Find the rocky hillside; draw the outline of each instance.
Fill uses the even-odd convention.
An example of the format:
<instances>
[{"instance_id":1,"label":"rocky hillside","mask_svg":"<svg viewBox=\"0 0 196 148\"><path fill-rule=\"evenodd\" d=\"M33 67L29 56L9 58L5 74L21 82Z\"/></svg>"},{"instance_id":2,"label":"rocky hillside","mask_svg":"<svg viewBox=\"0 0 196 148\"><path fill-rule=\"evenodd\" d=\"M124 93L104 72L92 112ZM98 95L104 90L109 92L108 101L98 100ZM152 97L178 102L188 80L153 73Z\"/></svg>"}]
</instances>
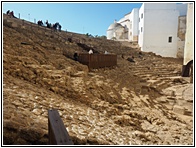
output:
<instances>
[{"instance_id":1,"label":"rocky hillside","mask_svg":"<svg viewBox=\"0 0 196 148\"><path fill-rule=\"evenodd\" d=\"M191 90L192 84L180 77L182 64L182 59L166 58L150 53L146 53L142 52L130 43L124 43L97 38L90 38L84 35L68 32L55 32L47 28L18 19L8 17L4 14L3 23L3 144L20 145L48 145L48 109L57 109L74 143L82 145L98 145L102 144L107 145L193 145L192 104L193 103ZM109 68L95 69L89 70L87 66L73 60L73 55L75 51L80 52L87 52L90 48L98 53L102 53L106 50L111 53L117 54L117 66ZM134 62L131 62L126 58L134 56Z\"/></svg>"}]
</instances>

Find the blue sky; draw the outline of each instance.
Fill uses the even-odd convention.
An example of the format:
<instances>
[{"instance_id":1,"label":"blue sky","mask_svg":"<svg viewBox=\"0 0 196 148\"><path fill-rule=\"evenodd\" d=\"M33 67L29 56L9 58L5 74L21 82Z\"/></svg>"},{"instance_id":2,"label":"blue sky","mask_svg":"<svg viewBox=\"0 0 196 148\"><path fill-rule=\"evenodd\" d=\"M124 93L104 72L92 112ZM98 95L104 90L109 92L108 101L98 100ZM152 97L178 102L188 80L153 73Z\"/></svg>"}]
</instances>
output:
<instances>
[{"instance_id":1,"label":"blue sky","mask_svg":"<svg viewBox=\"0 0 196 148\"><path fill-rule=\"evenodd\" d=\"M106 34L107 29L109 25L113 23L116 18L117 22L120 19L126 14L132 11L133 8L140 8L143 3L125 2L106 2L50 2L6 2L2 3L2 10L4 14L7 10L13 10L16 17L19 17L20 12L20 18L33 22L36 18L36 22L41 19L44 23L47 19L49 23L53 23L58 22L62 25L62 30L66 30L72 32L84 34L89 33L93 35L93 36L97 35L101 36Z\"/></svg>"}]
</instances>

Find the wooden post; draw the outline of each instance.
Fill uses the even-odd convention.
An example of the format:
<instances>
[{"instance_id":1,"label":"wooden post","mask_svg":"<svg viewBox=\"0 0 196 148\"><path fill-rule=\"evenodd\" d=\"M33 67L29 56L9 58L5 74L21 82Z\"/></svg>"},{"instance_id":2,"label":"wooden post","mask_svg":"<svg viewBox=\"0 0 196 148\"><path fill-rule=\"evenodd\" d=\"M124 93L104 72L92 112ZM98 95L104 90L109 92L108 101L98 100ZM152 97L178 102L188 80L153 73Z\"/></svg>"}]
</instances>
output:
<instances>
[{"instance_id":1,"label":"wooden post","mask_svg":"<svg viewBox=\"0 0 196 148\"><path fill-rule=\"evenodd\" d=\"M48 110L48 129L49 141L49 145L73 145L73 143L63 123L62 119L61 119L59 114L58 111L53 109L54 110Z\"/></svg>"}]
</instances>

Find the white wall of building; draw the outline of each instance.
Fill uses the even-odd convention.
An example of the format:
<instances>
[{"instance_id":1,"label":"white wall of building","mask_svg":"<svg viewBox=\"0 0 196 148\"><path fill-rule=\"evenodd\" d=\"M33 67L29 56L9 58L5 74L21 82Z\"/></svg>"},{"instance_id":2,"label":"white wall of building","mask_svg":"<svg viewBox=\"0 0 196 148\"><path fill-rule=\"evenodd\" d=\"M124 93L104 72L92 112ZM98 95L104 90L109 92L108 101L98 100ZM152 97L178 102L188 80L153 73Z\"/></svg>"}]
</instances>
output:
<instances>
[{"instance_id":1,"label":"white wall of building","mask_svg":"<svg viewBox=\"0 0 196 148\"><path fill-rule=\"evenodd\" d=\"M114 37L120 41L138 41L139 46L140 46L142 51L149 52L153 52L164 57L178 57L182 58L184 53L184 49L185 41L180 35L179 37L179 33L184 33L186 29L184 19L187 13L187 4L166 3L152 3L148 2L143 4L140 8L134 8L131 12L127 14L117 22L111 24L107 31L107 39L111 39ZM181 18L178 16L183 16Z\"/></svg>"},{"instance_id":2,"label":"white wall of building","mask_svg":"<svg viewBox=\"0 0 196 148\"><path fill-rule=\"evenodd\" d=\"M164 57L176 57L177 51L177 41L178 21L179 11L176 10L176 4L174 3L144 3L140 9L140 18L139 31L140 29L139 40L140 38L139 44L141 48L142 51L151 52L153 52ZM171 42L170 43L169 38L171 38ZM142 17L143 14L143 19Z\"/></svg>"},{"instance_id":3,"label":"white wall of building","mask_svg":"<svg viewBox=\"0 0 196 148\"><path fill-rule=\"evenodd\" d=\"M131 23L129 19L131 14L132 13L127 13L129 14L126 14L123 18L118 21L118 23L119 23L124 27L126 28L123 30L124 36L123 34L123 38L119 38L119 39L124 40L129 40L129 36L130 24Z\"/></svg>"},{"instance_id":4,"label":"white wall of building","mask_svg":"<svg viewBox=\"0 0 196 148\"><path fill-rule=\"evenodd\" d=\"M143 49L144 39L144 28L143 30L144 26L144 17L140 17L143 16L144 12L144 4L140 7L139 11L138 22L139 20L138 31L138 43L141 48L142 49Z\"/></svg>"},{"instance_id":5,"label":"white wall of building","mask_svg":"<svg viewBox=\"0 0 196 148\"><path fill-rule=\"evenodd\" d=\"M138 20L139 12L139 8L134 8L131 12L127 14L117 22L116 23L121 25L122 26L124 27L124 31L121 27L121 29L117 29L115 23L113 24L110 25L107 31L107 39L112 39L114 36L117 40L122 41L138 41ZM122 33L120 32L121 30L122 32ZM119 35L121 36L118 36Z\"/></svg>"},{"instance_id":6,"label":"white wall of building","mask_svg":"<svg viewBox=\"0 0 196 148\"><path fill-rule=\"evenodd\" d=\"M134 8L131 13L130 21L132 22L131 29L132 33L131 31L131 35L129 31L130 39L128 40L133 41L138 41L138 28L139 24L138 26L139 22L139 9L138 8Z\"/></svg>"},{"instance_id":7,"label":"white wall of building","mask_svg":"<svg viewBox=\"0 0 196 148\"><path fill-rule=\"evenodd\" d=\"M188 4L187 18L186 25L187 25L186 28L185 42L184 57L183 65L187 65L188 62L192 60L193 60L193 50L194 52L193 43L193 37L194 33L193 26L193 4Z\"/></svg>"},{"instance_id":8,"label":"white wall of building","mask_svg":"<svg viewBox=\"0 0 196 148\"><path fill-rule=\"evenodd\" d=\"M107 39L119 38L118 37L119 31L116 30L119 30L119 28L123 28L123 27L119 22L118 24L115 20L114 23L109 26L107 32Z\"/></svg>"},{"instance_id":9,"label":"white wall of building","mask_svg":"<svg viewBox=\"0 0 196 148\"><path fill-rule=\"evenodd\" d=\"M107 39L112 39L113 37L113 33L114 35L113 31L114 32L111 28L110 30L107 30Z\"/></svg>"}]
</instances>

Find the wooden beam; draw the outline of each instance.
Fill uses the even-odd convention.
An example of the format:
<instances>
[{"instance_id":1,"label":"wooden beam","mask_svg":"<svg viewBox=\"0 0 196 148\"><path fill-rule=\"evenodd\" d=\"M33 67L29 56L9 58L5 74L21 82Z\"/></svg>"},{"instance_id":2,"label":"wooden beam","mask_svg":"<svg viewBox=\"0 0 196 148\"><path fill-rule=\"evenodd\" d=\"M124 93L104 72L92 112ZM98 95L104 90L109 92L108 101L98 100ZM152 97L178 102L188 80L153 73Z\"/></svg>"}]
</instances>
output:
<instances>
[{"instance_id":1,"label":"wooden beam","mask_svg":"<svg viewBox=\"0 0 196 148\"><path fill-rule=\"evenodd\" d=\"M61 119L59 114L57 110L53 109L54 110L48 110L48 130L49 134L48 132L49 138L49 145L72 145L74 144L71 139L63 123L62 119Z\"/></svg>"}]
</instances>

